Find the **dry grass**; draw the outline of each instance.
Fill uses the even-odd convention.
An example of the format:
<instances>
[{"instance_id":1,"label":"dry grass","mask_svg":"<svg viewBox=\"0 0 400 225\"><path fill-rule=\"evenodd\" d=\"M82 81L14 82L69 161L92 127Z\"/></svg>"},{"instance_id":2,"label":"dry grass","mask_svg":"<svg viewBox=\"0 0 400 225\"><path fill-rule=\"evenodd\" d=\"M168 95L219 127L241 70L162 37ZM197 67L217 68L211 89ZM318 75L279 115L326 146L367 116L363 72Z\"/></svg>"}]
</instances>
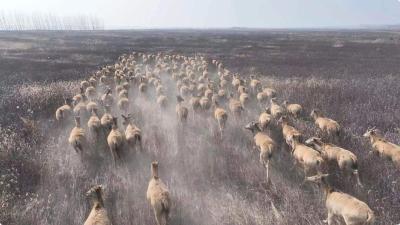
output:
<instances>
[{"instance_id":1,"label":"dry grass","mask_svg":"<svg viewBox=\"0 0 400 225\"><path fill-rule=\"evenodd\" d=\"M90 210L84 194L93 184L105 184L105 203L114 224L154 224L153 214L145 198L147 183L150 178L150 162L156 158L160 163L160 176L170 188L174 202L172 213L172 224L221 224L232 225L289 224L321 224L326 215L320 193L317 188L310 185L300 186L303 177L293 165L278 128L271 126L273 137L281 144L278 155L272 159L271 184L265 184L265 172L258 160L258 153L252 150L251 135L242 127L262 110L255 106L243 121L237 124L229 121L223 142L219 141L216 123L211 119L194 118L190 113L188 127L183 131L178 127L173 107L161 117L157 116L158 108L154 99L150 102L135 100L133 107L138 122L143 132L145 153L135 155L133 160L117 170L110 169L108 160L83 164L66 141L71 127L62 130L53 120L55 110L62 102L62 96L69 96L77 92L78 81L70 82L61 81L51 83L22 84L1 88L0 93L7 93L1 97L1 113L8 112L7 122L0 126L0 223L15 225L47 225L82 224ZM313 108L318 108L332 118L336 119L345 128L339 145L351 150L359 157L361 178L366 188L357 189L352 181L339 182L342 176L335 169L331 170L331 181L334 186L363 200L376 212L377 224L396 224L400 222L399 170L388 162L375 156L366 156L371 146L361 135L368 126L377 126L386 138L400 144L400 136L393 130L400 125L400 79L397 75L382 75L378 77L351 76L333 79L327 76L282 78L278 76L265 76L265 82L279 91L279 99L302 104L306 111L301 119L293 124L308 136L314 135L317 131L308 115ZM17 116L26 116L40 121L40 129L38 133L21 132L23 127ZM97 149L107 154L107 147ZM274 212L271 202L277 208ZM251 69L245 66L241 70Z\"/></svg>"},{"instance_id":2,"label":"dry grass","mask_svg":"<svg viewBox=\"0 0 400 225\"><path fill-rule=\"evenodd\" d=\"M320 193L312 186L300 186L302 176L293 167L283 143L278 156L273 160L272 183L269 187L265 183L265 174L257 159L257 153L251 150L251 136L241 127L247 120L237 124L231 122L222 143L213 136L217 133L215 121L190 117L190 122L184 133L179 131L173 110L165 113L163 119L143 112L158 112L157 104L138 100L135 104L141 107L141 112L137 113L143 133L147 154L139 154L124 168L113 172L108 166L93 164L83 166L66 141L69 130L61 129L50 120L42 120L42 134L34 136L35 141L19 134L14 130L2 128L1 145L5 147L3 165L12 169L2 172L3 189L1 219L9 224L81 224L89 210L83 193L92 185L100 182L106 186L106 204L116 224L153 224L153 215L145 199L145 192L150 173L149 166L152 159L159 159L161 166L161 176L171 188L175 204L172 216L172 224L320 224L325 215ZM347 82L339 80L283 80L269 79L265 81L281 91L281 98L302 104L309 111L316 106L342 123L346 129L340 144L356 153L360 159L360 172L366 188L362 190L355 189L353 181L338 183L339 175L332 170L332 181L339 188L364 200L376 211L380 224L394 223L400 219L398 213L398 171L389 163L375 157L369 158L366 154L370 147L368 143L359 136L368 125L376 124L385 133L387 138L398 143L400 138L393 132L393 116L370 118L383 112L381 108L373 105L389 105L384 112L388 115L392 115L388 110L398 110L398 103L389 97L382 103L383 96L394 96L398 90L385 88L400 83L398 79L390 76L385 79L371 79L360 82ZM76 90L77 83L61 83L21 86L14 90L21 95L14 95L21 108L29 108L39 112L43 107L54 112L54 108L61 103L63 95L71 95L71 90ZM307 116L295 125L309 136L317 131ZM372 85L383 90L371 97L366 96ZM280 214L279 222L271 207L272 201ZM261 109L255 108L247 117L254 118ZM273 132L279 141L279 129L274 128ZM359 98L350 98L355 92ZM361 113L368 108L372 109L367 113Z\"/></svg>"}]
</instances>

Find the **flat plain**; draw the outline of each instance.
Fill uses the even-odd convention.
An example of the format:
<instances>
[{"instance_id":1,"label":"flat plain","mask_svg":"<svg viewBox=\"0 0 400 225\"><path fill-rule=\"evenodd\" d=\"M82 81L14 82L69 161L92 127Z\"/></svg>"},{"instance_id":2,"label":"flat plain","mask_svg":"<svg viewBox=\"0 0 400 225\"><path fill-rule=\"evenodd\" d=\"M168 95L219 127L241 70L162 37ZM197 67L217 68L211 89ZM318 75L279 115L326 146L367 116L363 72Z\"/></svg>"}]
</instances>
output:
<instances>
[{"instance_id":1,"label":"flat plain","mask_svg":"<svg viewBox=\"0 0 400 225\"><path fill-rule=\"evenodd\" d=\"M365 188L357 188L351 180L344 180L336 169L329 171L332 185L363 200L376 212L376 224L398 224L400 220L400 187L399 170L392 163L377 156L367 154L372 149L369 141L361 136L369 127L376 126L387 140L400 145L400 133L395 129L400 127L400 33L394 30L232 30L161 30L70 32L0 32L0 223L15 225L46 225L83 224L90 209L84 194L94 184L105 184L105 203L115 224L154 224L154 216L144 197L150 175L150 162L157 158L162 166L161 176L170 188L175 201L171 218L171 224L233 224L237 225L270 224L323 224L326 214L321 191L311 185L302 186L302 176L293 165L289 152L280 135L280 127L272 127L281 153L272 161L271 184L265 184L265 169L259 165L257 153L252 150L252 136L242 128L247 123L255 119L263 109L257 106L252 107L243 123L230 123L223 141L216 140L212 121L202 122L191 116L184 137L177 127L173 108L160 117L154 115L161 114L153 104L137 103L136 107L140 112L137 120L142 127L147 154L137 156L127 168L116 171L103 167L94 172L87 169L66 141L71 127L60 127L54 120L54 112L63 102L63 97L72 96L79 91L79 83L101 66L113 64L121 54L133 52L179 54L190 56L200 55L210 59L218 59L231 71L245 77L257 73L265 84L278 90L278 99L301 104L305 109L301 119L294 121L294 125L308 137L315 136L317 130L309 115L312 109L317 108L340 123L343 129L340 145L356 154L359 159L359 172ZM28 118L36 123L35 129L27 128L19 117Z\"/></svg>"}]
</instances>

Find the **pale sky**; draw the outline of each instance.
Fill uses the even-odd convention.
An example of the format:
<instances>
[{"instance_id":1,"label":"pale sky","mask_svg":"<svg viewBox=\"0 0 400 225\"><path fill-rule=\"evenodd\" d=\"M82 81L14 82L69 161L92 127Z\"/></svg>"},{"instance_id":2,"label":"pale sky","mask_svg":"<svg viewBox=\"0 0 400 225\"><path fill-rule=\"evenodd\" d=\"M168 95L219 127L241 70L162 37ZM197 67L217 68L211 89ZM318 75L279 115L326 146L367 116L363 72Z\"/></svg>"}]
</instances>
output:
<instances>
[{"instance_id":1,"label":"pale sky","mask_svg":"<svg viewBox=\"0 0 400 225\"><path fill-rule=\"evenodd\" d=\"M0 0L0 11L12 11L27 13L50 13L66 16L80 14L94 15L103 20L106 28L110 29L115 28L210 28L239 27L274 28L344 27L367 25L400 24L400 0Z\"/></svg>"}]
</instances>

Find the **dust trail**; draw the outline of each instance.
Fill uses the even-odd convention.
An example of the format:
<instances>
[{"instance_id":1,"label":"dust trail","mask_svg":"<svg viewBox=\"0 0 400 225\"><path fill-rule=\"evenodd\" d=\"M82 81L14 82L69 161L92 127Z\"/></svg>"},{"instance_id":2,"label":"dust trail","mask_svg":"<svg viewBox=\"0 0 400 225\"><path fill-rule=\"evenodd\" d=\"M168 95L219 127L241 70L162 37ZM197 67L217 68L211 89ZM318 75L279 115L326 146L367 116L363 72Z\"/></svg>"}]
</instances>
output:
<instances>
[{"instance_id":1,"label":"dust trail","mask_svg":"<svg viewBox=\"0 0 400 225\"><path fill-rule=\"evenodd\" d=\"M154 95L140 96L135 87L131 88L131 102L129 112L133 114L134 121L142 131L144 152L135 152L133 158L114 170L109 156L110 153L105 143L90 150L104 153L106 159L81 160L66 141L73 125L56 128L48 133L55 134L48 142L45 161L47 175L44 176L38 191L41 201L26 210L37 224L52 224L56 225L73 224L82 224L90 208L83 194L94 184L103 184L105 188L105 204L110 213L112 221L116 224L154 224L153 212L145 198L146 189L150 176L150 162L157 159L160 164L160 177L170 188L174 205L171 214L171 224L276 224L276 214L288 216L280 218L281 224L290 224L292 219L286 208L307 201L307 195L302 194L294 182L286 180L278 171L285 166L285 155L273 159L271 174L274 184L270 186L264 184L265 171L258 161L258 153L251 151L251 136L243 129L243 125L250 120L256 119L262 109L255 102L248 108L244 117L238 121L233 121L233 116L229 115L227 130L222 140L217 136L218 128L209 111L209 116L201 116L191 113L185 127L180 126L175 114L176 88L169 76L163 76L163 84L167 91L169 106L163 110L159 108ZM117 107L112 107L112 115L120 117L121 113ZM281 133L277 127L271 131L275 134ZM316 221L316 216L308 215Z\"/></svg>"}]
</instances>

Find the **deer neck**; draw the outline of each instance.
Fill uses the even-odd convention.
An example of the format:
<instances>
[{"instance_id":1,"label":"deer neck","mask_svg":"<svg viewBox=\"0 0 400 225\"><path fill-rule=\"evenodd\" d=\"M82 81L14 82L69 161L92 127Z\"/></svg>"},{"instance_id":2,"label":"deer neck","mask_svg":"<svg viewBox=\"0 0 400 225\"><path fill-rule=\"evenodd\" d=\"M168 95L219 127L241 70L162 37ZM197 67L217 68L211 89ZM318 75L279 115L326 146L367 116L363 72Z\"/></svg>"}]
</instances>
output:
<instances>
[{"instance_id":1,"label":"deer neck","mask_svg":"<svg viewBox=\"0 0 400 225\"><path fill-rule=\"evenodd\" d=\"M118 130L118 126L117 125L113 123L112 125L112 129L113 131Z\"/></svg>"},{"instance_id":2,"label":"deer neck","mask_svg":"<svg viewBox=\"0 0 400 225\"><path fill-rule=\"evenodd\" d=\"M93 199L93 208L97 209L103 207L104 205L103 199L102 198L101 193L96 192L96 196Z\"/></svg>"},{"instance_id":3,"label":"deer neck","mask_svg":"<svg viewBox=\"0 0 400 225\"><path fill-rule=\"evenodd\" d=\"M293 140L292 153L293 154L297 146L299 145L299 141L295 138L291 139Z\"/></svg>"},{"instance_id":4,"label":"deer neck","mask_svg":"<svg viewBox=\"0 0 400 225\"><path fill-rule=\"evenodd\" d=\"M255 126L253 130L254 130L254 134L258 133L262 131L260 128L258 123L256 124L255 125Z\"/></svg>"},{"instance_id":5,"label":"deer neck","mask_svg":"<svg viewBox=\"0 0 400 225\"><path fill-rule=\"evenodd\" d=\"M129 121L126 126L126 129L130 128L134 128L135 127L131 121Z\"/></svg>"},{"instance_id":6,"label":"deer neck","mask_svg":"<svg viewBox=\"0 0 400 225\"><path fill-rule=\"evenodd\" d=\"M314 120L316 120L321 117L321 116L316 113L312 116Z\"/></svg>"},{"instance_id":7,"label":"deer neck","mask_svg":"<svg viewBox=\"0 0 400 225\"><path fill-rule=\"evenodd\" d=\"M330 194L334 192L335 190L328 184L324 182L323 183L324 196L325 201L329 198Z\"/></svg>"},{"instance_id":8,"label":"deer neck","mask_svg":"<svg viewBox=\"0 0 400 225\"><path fill-rule=\"evenodd\" d=\"M376 134L371 134L370 136L370 140L372 144L373 144L378 141L383 141L383 138Z\"/></svg>"},{"instance_id":9,"label":"deer neck","mask_svg":"<svg viewBox=\"0 0 400 225\"><path fill-rule=\"evenodd\" d=\"M251 131L253 136L255 136L258 132L257 133L256 128L251 129L249 130Z\"/></svg>"},{"instance_id":10,"label":"deer neck","mask_svg":"<svg viewBox=\"0 0 400 225\"><path fill-rule=\"evenodd\" d=\"M158 172L158 167L153 166L152 169L152 178L155 179L159 179Z\"/></svg>"}]
</instances>

